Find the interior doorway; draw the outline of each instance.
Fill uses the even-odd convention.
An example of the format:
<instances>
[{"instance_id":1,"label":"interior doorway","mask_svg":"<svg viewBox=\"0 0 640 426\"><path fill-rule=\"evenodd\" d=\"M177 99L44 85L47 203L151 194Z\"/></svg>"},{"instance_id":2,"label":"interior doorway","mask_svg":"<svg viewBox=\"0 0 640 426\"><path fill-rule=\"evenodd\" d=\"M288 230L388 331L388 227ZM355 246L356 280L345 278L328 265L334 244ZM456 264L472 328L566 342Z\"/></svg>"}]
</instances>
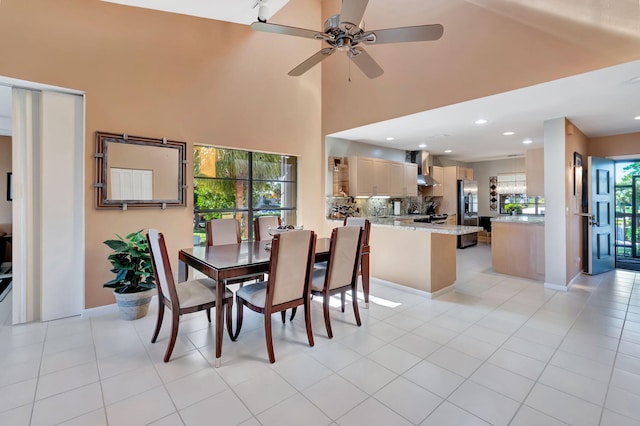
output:
<instances>
[{"instance_id":1,"label":"interior doorway","mask_svg":"<svg viewBox=\"0 0 640 426\"><path fill-rule=\"evenodd\" d=\"M640 271L640 159L634 160L620 160L615 162L615 240L616 268L620 268Z\"/></svg>"}]
</instances>

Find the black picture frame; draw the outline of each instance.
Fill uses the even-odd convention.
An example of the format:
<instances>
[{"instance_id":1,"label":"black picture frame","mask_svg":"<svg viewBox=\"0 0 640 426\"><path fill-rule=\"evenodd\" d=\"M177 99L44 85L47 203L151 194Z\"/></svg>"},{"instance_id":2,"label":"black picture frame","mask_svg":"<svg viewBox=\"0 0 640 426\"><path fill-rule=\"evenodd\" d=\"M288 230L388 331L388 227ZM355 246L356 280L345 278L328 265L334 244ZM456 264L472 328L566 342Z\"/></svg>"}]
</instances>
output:
<instances>
[{"instance_id":1,"label":"black picture frame","mask_svg":"<svg viewBox=\"0 0 640 426\"><path fill-rule=\"evenodd\" d=\"M12 173L11 172L7 172L7 201L12 201L13 197L12 177Z\"/></svg>"}]
</instances>

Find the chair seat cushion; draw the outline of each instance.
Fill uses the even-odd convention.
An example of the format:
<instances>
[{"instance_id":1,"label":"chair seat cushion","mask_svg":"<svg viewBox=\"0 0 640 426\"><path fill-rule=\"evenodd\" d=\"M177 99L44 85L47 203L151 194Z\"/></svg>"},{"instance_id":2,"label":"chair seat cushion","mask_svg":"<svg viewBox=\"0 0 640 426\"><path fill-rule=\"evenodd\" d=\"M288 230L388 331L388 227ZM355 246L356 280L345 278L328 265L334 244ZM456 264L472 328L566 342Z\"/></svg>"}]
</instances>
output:
<instances>
[{"instance_id":1,"label":"chair seat cushion","mask_svg":"<svg viewBox=\"0 0 640 426\"><path fill-rule=\"evenodd\" d=\"M176 284L176 289L181 308L187 308L213 302L216 301L216 288L217 284L214 280L206 278L200 278ZM225 299L233 297L233 293L225 288L224 297Z\"/></svg>"},{"instance_id":2,"label":"chair seat cushion","mask_svg":"<svg viewBox=\"0 0 640 426\"><path fill-rule=\"evenodd\" d=\"M326 267L324 268L314 269L312 277L311 288L312 291L317 292L323 291L324 287L325 277L327 271Z\"/></svg>"},{"instance_id":3,"label":"chair seat cushion","mask_svg":"<svg viewBox=\"0 0 640 426\"><path fill-rule=\"evenodd\" d=\"M258 283L245 286L239 289L236 293L236 297L237 297L246 301L252 305L260 308L264 308L266 304L266 294L267 282L262 281Z\"/></svg>"}]
</instances>

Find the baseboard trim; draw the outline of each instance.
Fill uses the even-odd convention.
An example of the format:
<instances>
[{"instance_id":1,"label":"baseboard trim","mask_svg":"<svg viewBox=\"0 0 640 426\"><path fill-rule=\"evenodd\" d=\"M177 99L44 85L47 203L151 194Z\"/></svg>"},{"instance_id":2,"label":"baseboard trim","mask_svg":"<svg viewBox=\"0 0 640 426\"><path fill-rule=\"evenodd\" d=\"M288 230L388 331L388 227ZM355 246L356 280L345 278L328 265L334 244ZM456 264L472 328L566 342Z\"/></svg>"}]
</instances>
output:
<instances>
[{"instance_id":1,"label":"baseboard trim","mask_svg":"<svg viewBox=\"0 0 640 426\"><path fill-rule=\"evenodd\" d=\"M400 289L429 299L439 296L453 290L454 288L454 284L442 289L432 293L422 290L388 281L377 278L371 277L376 280L376 283L384 286L396 289Z\"/></svg>"},{"instance_id":2,"label":"baseboard trim","mask_svg":"<svg viewBox=\"0 0 640 426\"><path fill-rule=\"evenodd\" d=\"M570 287L570 285L565 286L563 285L554 284L546 282L544 284L544 288L552 289L553 290L565 292L569 291Z\"/></svg>"}]
</instances>

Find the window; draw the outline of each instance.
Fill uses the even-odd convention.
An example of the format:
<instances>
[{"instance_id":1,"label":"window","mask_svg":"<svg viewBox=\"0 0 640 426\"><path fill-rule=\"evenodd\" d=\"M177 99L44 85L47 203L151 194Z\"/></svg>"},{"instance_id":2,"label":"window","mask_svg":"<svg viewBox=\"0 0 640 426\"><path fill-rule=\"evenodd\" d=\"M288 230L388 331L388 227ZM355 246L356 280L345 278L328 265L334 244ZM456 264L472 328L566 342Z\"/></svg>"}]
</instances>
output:
<instances>
[{"instance_id":1,"label":"window","mask_svg":"<svg viewBox=\"0 0 640 426\"><path fill-rule=\"evenodd\" d=\"M499 197L499 210L500 214L509 214L511 209L519 207L520 213L530 215L540 215L544 214L544 197L528 197L526 194L526 177L524 173L513 173L511 174L502 174L498 175L497 190Z\"/></svg>"},{"instance_id":2,"label":"window","mask_svg":"<svg viewBox=\"0 0 640 426\"><path fill-rule=\"evenodd\" d=\"M283 223L296 225L297 216L297 161L295 157L204 146L195 146L194 151L194 239L203 243L205 239L205 221L215 218L236 218L240 221L242 240L253 240L253 219L265 215L276 215L281 217Z\"/></svg>"}]
</instances>

